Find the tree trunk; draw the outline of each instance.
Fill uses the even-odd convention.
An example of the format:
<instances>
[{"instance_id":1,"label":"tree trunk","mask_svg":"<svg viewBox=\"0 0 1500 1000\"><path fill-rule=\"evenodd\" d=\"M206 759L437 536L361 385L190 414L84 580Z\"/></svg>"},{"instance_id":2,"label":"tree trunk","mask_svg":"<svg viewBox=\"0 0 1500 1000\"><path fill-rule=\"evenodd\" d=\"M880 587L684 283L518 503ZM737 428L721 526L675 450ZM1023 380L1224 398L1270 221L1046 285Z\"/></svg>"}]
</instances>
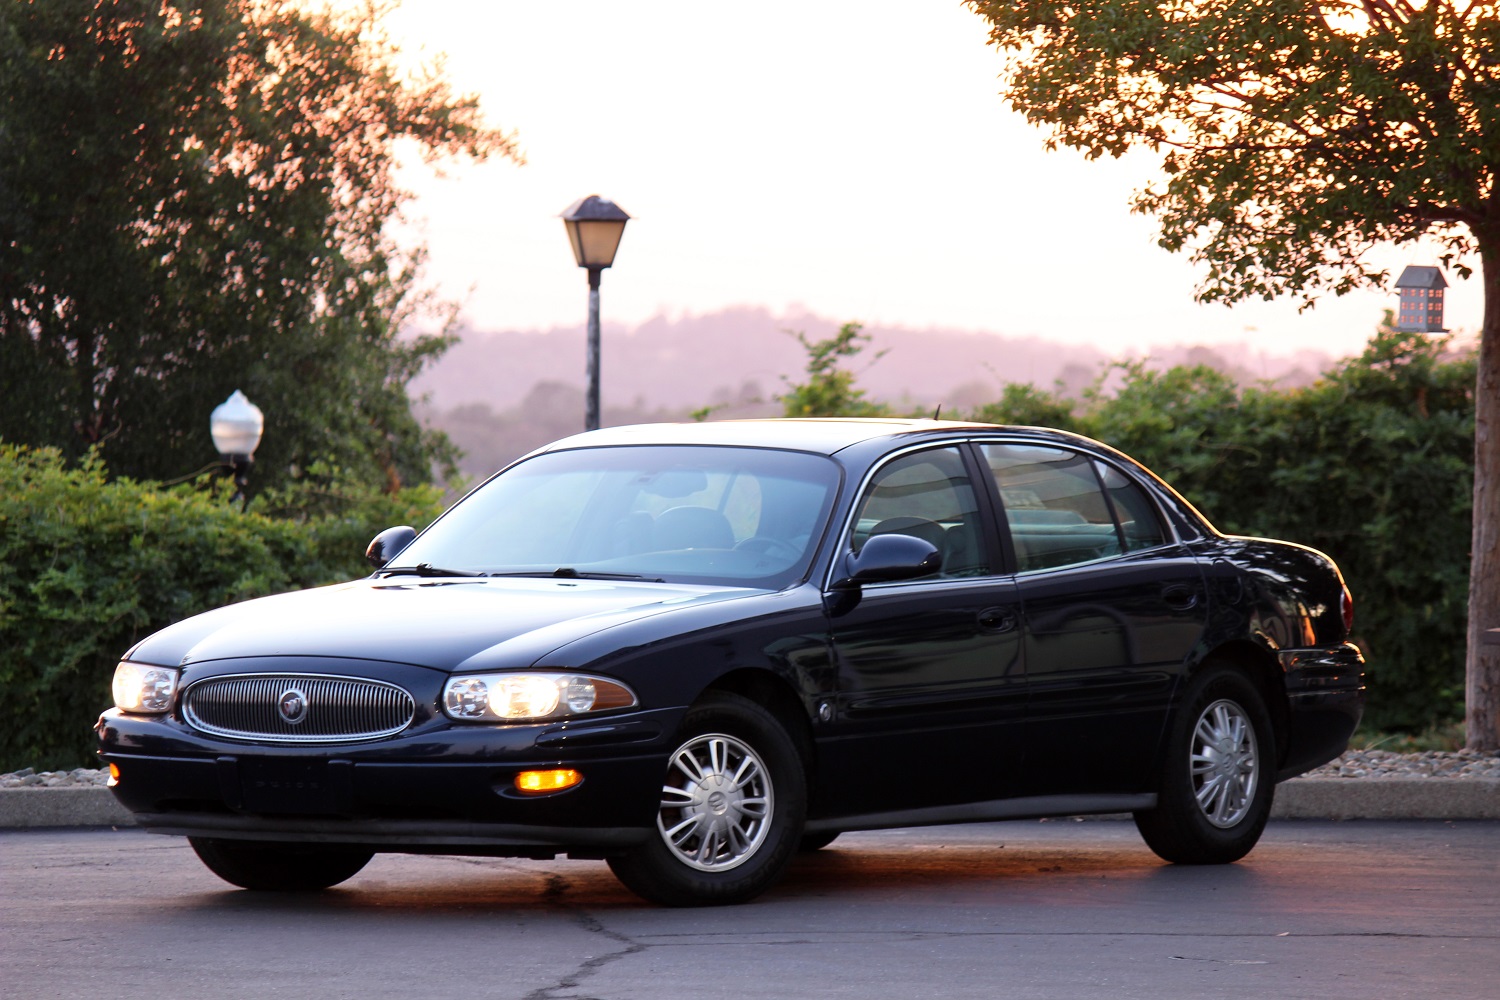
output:
<instances>
[{"instance_id":1,"label":"tree trunk","mask_svg":"<svg viewBox=\"0 0 1500 1000\"><path fill-rule=\"evenodd\" d=\"M1485 240L1481 235L1481 254L1485 301L1477 370L1473 516L1466 673L1466 718L1468 747L1483 750L1500 750L1500 240Z\"/></svg>"}]
</instances>

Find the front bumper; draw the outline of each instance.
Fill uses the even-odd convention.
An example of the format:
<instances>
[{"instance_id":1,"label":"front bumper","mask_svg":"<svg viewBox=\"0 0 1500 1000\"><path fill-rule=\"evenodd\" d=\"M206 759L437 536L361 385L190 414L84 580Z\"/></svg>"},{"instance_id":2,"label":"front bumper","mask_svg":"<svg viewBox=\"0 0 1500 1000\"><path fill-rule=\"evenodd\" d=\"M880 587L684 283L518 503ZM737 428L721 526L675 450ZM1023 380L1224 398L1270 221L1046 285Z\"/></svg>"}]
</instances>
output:
<instances>
[{"instance_id":1,"label":"front bumper","mask_svg":"<svg viewBox=\"0 0 1500 1000\"><path fill-rule=\"evenodd\" d=\"M1287 750L1276 780L1285 780L1328 762L1343 753L1362 716L1365 696L1364 659L1359 649L1350 642L1335 647L1283 650L1278 655L1288 699Z\"/></svg>"},{"instance_id":2,"label":"front bumper","mask_svg":"<svg viewBox=\"0 0 1500 1000\"><path fill-rule=\"evenodd\" d=\"M275 746L206 737L177 720L105 712L97 726L100 760L118 768L111 789L148 832L233 839L359 844L378 850L547 856L559 852L604 854L637 844L652 831L671 736L681 719L680 708L561 723L506 726L456 724L362 744ZM518 792L513 781L520 771L569 767L584 775L581 784L564 791L537 795Z\"/></svg>"}]
</instances>

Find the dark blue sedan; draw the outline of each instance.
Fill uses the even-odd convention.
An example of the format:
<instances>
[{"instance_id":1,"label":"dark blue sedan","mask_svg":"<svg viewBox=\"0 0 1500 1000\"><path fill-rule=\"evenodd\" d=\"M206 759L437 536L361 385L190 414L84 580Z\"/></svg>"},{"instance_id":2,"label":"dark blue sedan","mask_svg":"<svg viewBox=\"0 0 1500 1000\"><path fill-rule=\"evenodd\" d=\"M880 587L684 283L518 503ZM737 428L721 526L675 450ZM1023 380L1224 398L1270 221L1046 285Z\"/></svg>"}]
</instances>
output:
<instances>
[{"instance_id":1,"label":"dark blue sedan","mask_svg":"<svg viewBox=\"0 0 1500 1000\"><path fill-rule=\"evenodd\" d=\"M627 887L653 901L680 906L744 901L772 886L797 851L821 848L843 831L1039 816L1131 812L1149 847L1169 862L1232 863L1253 848L1267 820L1276 782L1328 761L1343 750L1363 708L1363 658L1349 640L1353 602L1332 560L1298 544L1223 535L1152 473L1103 444L1059 431L932 421L825 419L629 426L571 437L525 457L478 487L422 533L392 527L370 543L374 574L356 582L247 602L186 619L128 651L114 675L115 704L96 727L114 793L149 831L186 836L207 866L233 884L262 891L320 889L351 877L377 852L604 858Z\"/></svg>"}]
</instances>

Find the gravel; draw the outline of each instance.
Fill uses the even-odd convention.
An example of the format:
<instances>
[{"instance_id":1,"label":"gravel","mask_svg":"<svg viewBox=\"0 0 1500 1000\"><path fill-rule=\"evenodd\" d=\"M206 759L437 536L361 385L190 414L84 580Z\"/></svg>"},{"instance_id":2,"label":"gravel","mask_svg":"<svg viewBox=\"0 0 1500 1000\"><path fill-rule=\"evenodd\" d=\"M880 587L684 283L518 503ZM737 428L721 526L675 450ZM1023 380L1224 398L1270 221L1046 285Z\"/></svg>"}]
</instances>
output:
<instances>
[{"instance_id":1,"label":"gravel","mask_svg":"<svg viewBox=\"0 0 1500 1000\"><path fill-rule=\"evenodd\" d=\"M1377 750L1350 750L1335 760L1308 773L1306 777L1353 779L1404 779L1411 778L1500 780L1500 752L1483 752L1471 750L1422 752L1406 754ZM0 775L0 789L105 786L108 779L108 771L80 768L69 771L37 771L27 768L19 771Z\"/></svg>"},{"instance_id":2,"label":"gravel","mask_svg":"<svg viewBox=\"0 0 1500 1000\"><path fill-rule=\"evenodd\" d=\"M21 788L32 788L105 786L109 777L107 769L78 768L71 771L49 771L37 772L31 768L26 768L19 771L0 775L0 789Z\"/></svg>"},{"instance_id":3,"label":"gravel","mask_svg":"<svg viewBox=\"0 0 1500 1000\"><path fill-rule=\"evenodd\" d=\"M1472 750L1440 751L1405 754L1372 749L1348 751L1333 761L1309 772L1307 777L1324 778L1374 779L1408 778L1475 779L1500 780L1500 752L1484 752Z\"/></svg>"}]
</instances>

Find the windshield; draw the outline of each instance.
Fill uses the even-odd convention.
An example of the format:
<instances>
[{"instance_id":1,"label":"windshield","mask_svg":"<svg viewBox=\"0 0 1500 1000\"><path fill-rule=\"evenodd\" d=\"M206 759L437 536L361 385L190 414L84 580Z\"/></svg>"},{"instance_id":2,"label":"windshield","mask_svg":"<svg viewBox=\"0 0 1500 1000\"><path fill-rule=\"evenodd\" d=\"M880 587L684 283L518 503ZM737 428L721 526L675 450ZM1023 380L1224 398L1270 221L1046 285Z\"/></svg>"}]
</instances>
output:
<instances>
[{"instance_id":1,"label":"windshield","mask_svg":"<svg viewBox=\"0 0 1500 1000\"><path fill-rule=\"evenodd\" d=\"M839 466L824 457L795 452L737 447L629 446L543 453L510 468L463 499L402 552L386 571L432 567L445 572L619 578L779 588L804 577L822 533L840 480Z\"/></svg>"}]
</instances>

